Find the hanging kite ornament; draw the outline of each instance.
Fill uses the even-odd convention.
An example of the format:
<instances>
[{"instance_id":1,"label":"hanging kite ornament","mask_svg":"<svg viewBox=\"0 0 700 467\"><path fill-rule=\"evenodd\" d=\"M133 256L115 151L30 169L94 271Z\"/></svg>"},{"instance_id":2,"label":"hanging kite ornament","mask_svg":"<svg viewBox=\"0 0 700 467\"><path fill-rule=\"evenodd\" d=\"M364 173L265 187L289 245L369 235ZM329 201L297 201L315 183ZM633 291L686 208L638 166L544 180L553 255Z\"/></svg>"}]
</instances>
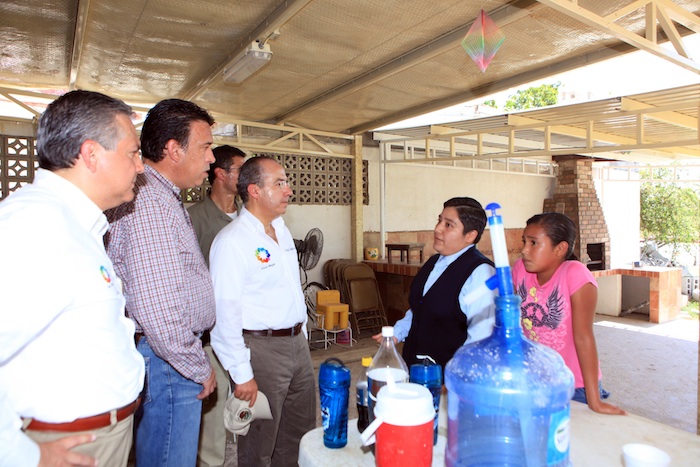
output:
<instances>
[{"instance_id":1,"label":"hanging kite ornament","mask_svg":"<svg viewBox=\"0 0 700 467\"><path fill-rule=\"evenodd\" d=\"M473 23L466 35L461 44L467 53L483 73L489 65L494 56L504 41L505 36L500 29L490 17L482 10Z\"/></svg>"}]
</instances>

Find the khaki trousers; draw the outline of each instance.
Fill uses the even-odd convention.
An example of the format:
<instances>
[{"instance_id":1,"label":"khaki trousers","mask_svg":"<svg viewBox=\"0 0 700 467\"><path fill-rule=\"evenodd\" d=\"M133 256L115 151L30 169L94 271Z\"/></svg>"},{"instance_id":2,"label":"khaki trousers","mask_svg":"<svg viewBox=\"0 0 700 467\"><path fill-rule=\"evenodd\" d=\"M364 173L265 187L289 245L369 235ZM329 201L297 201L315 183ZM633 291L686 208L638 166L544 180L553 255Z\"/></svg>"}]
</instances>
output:
<instances>
[{"instance_id":1,"label":"khaki trousers","mask_svg":"<svg viewBox=\"0 0 700 467\"><path fill-rule=\"evenodd\" d=\"M131 415L116 424L116 415L113 411L113 423L107 427L95 430L76 432L61 432L26 430L25 432L33 441L40 443L54 441L68 436L90 433L96 434L96 440L73 448L72 451L83 453L97 459L101 467L126 467L133 439L133 426L134 416Z\"/></svg>"},{"instance_id":2,"label":"khaki trousers","mask_svg":"<svg viewBox=\"0 0 700 467\"><path fill-rule=\"evenodd\" d=\"M207 344L202 347L208 355L211 363L216 373L217 388L210 396L203 401L197 462L197 467L222 467L225 461L226 439L226 432L223 421L224 407L229 394L229 378L228 373L222 366L212 349L211 345Z\"/></svg>"}]
</instances>

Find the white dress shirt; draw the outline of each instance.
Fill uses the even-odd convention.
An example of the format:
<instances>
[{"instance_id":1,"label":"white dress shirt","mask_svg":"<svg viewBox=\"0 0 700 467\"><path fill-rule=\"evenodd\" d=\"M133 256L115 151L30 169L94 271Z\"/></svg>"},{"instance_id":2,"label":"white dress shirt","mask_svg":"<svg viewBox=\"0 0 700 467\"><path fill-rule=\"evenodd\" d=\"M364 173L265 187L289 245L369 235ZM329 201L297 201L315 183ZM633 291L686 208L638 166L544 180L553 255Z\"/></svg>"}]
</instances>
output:
<instances>
[{"instance_id":1,"label":"white dress shirt","mask_svg":"<svg viewBox=\"0 0 700 467\"><path fill-rule=\"evenodd\" d=\"M234 382L241 384L251 380L254 376L250 361L250 354L244 343L242 329L259 330L292 328L297 323L306 323L307 315L301 287L297 253L292 236L280 216L272 222L278 244L266 234L263 224L243 207L237 218L221 230L214 240L210 254L210 266L216 303L216 324L211 332L211 343L224 368L229 372Z\"/></svg>"},{"instance_id":2,"label":"white dress shirt","mask_svg":"<svg viewBox=\"0 0 700 467\"><path fill-rule=\"evenodd\" d=\"M495 274L495 268L488 264L481 264L475 269L462 286L459 296L460 308L467 318L468 328L464 343L469 343L483 339L491 335L495 321L495 304L494 299L496 292L486 293L470 304L467 304L465 298L472 290L484 283ZM424 286L423 295L431 288L447 268L452 263L474 245L470 245L450 256L440 256L428 277ZM394 324L394 334L400 343L405 340L411 327L413 314L410 308L403 318Z\"/></svg>"},{"instance_id":3,"label":"white dress shirt","mask_svg":"<svg viewBox=\"0 0 700 467\"><path fill-rule=\"evenodd\" d=\"M127 405L136 399L144 385L144 361L134 346L134 325L124 314L124 299L121 286L103 246L103 236L108 226L106 218L99 208L76 186L54 173L39 169L32 184L21 189L0 204L0 349L0 465L37 465L40 449L20 430L23 417L54 423L61 423L106 412Z\"/></svg>"}]
</instances>

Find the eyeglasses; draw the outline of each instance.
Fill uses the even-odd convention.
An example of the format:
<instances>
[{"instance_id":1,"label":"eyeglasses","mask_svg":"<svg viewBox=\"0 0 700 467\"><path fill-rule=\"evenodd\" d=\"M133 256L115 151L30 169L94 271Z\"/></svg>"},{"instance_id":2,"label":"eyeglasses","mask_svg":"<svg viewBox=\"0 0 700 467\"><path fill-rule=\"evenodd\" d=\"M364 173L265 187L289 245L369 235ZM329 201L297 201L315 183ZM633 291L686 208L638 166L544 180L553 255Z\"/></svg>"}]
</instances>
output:
<instances>
[{"instance_id":1,"label":"eyeglasses","mask_svg":"<svg viewBox=\"0 0 700 467\"><path fill-rule=\"evenodd\" d=\"M289 187L289 182L286 180L278 180L271 182L271 186L276 187L280 189L284 189L288 187ZM263 187L264 183L262 184L257 184L258 186Z\"/></svg>"}]
</instances>

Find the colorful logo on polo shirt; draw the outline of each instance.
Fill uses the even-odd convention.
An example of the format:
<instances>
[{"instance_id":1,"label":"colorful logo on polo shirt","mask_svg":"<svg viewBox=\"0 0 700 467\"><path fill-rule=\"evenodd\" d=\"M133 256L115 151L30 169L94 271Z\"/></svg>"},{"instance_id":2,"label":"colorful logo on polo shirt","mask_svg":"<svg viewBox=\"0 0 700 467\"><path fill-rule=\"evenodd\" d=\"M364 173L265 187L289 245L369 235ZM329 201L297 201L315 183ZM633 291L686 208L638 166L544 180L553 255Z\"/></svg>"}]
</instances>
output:
<instances>
[{"instance_id":1,"label":"colorful logo on polo shirt","mask_svg":"<svg viewBox=\"0 0 700 467\"><path fill-rule=\"evenodd\" d=\"M109 284L112 280L107 269L103 266L101 266L100 269L100 271L105 282Z\"/></svg>"},{"instance_id":2,"label":"colorful logo on polo shirt","mask_svg":"<svg viewBox=\"0 0 700 467\"><path fill-rule=\"evenodd\" d=\"M255 257L262 263L268 263L270 259L270 255L269 251L264 248L261 247L256 249Z\"/></svg>"}]
</instances>

